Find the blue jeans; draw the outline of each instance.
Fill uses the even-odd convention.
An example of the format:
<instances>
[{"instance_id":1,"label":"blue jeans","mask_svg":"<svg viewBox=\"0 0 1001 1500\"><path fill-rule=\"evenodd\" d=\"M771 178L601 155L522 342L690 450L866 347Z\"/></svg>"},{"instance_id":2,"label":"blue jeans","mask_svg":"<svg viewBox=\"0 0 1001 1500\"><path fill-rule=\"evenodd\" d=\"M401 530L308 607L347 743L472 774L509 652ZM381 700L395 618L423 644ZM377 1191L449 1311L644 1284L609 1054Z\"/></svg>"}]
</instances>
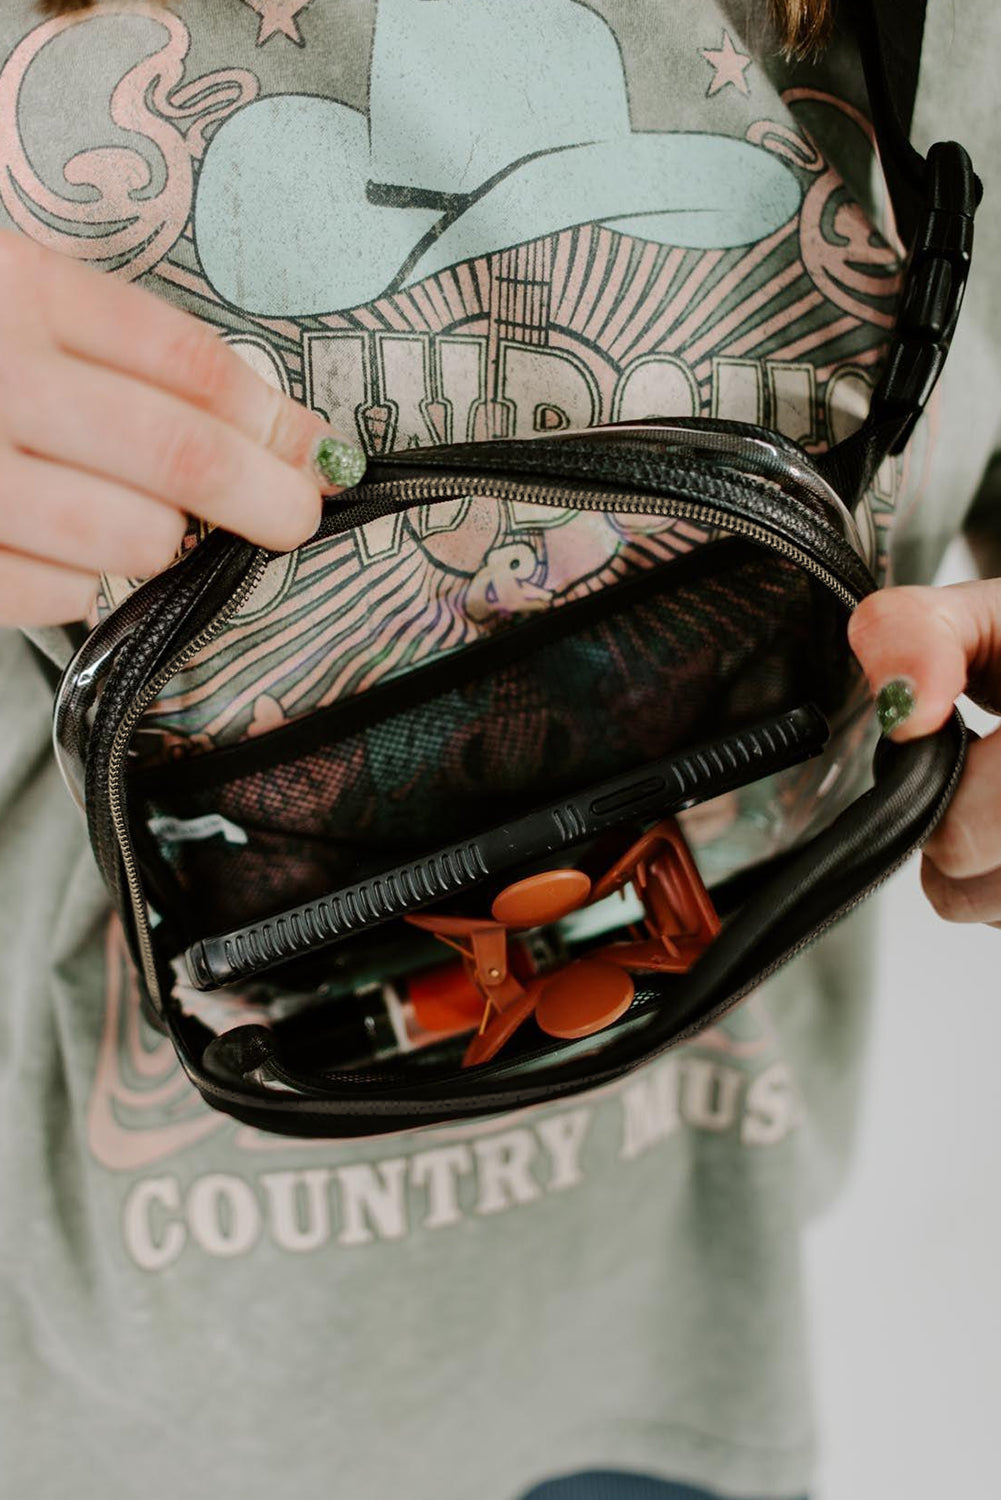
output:
<instances>
[{"instance_id":1,"label":"blue jeans","mask_svg":"<svg viewBox=\"0 0 1001 1500\"><path fill-rule=\"evenodd\" d=\"M547 1481L521 1496L518 1500L715 1500L708 1491L641 1475L600 1471L590 1471Z\"/></svg>"}]
</instances>

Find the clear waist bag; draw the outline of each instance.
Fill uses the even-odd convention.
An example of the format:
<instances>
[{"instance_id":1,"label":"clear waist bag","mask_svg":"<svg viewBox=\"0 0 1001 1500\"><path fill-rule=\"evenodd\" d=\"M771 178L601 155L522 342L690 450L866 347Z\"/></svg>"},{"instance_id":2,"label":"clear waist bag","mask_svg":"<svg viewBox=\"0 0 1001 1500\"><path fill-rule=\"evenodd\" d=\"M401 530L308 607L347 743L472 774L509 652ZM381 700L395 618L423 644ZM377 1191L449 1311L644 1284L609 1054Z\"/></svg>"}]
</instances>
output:
<instances>
[{"instance_id":1,"label":"clear waist bag","mask_svg":"<svg viewBox=\"0 0 1001 1500\"><path fill-rule=\"evenodd\" d=\"M320 530L296 553L279 557L217 530L125 599L83 643L58 688L54 733L62 770L87 819L93 850L124 927L149 1020L170 1036L191 1082L211 1106L268 1131L313 1136L370 1135L545 1103L612 1081L703 1029L854 907L920 846L944 811L961 773L966 735L958 714L936 735L905 745L874 743L872 705L845 635L850 612L875 587L868 539L855 511L883 458L902 449L942 369L966 284L979 184L961 146L942 142L918 157L897 124L873 37L863 51L883 160L892 163L913 231L898 318L867 419L851 437L817 457L767 428L714 420L656 419L547 436L397 453L371 462L362 484L328 504ZM392 538L409 525L443 553L459 527L490 533L500 508L528 535L563 527L585 549L601 529L615 529L617 567L594 588L533 593L531 547L507 544L458 595L425 590Z\"/></svg>"}]
</instances>

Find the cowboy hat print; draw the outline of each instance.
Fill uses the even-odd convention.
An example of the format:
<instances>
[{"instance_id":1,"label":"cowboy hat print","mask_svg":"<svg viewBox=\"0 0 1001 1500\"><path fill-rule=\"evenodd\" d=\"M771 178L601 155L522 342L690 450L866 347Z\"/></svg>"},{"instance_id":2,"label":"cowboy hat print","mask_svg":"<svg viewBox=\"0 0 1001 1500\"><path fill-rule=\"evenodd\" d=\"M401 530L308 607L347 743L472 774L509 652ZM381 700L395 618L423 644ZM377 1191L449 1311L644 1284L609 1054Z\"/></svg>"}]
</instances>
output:
<instances>
[{"instance_id":1,"label":"cowboy hat print","mask_svg":"<svg viewBox=\"0 0 1001 1500\"><path fill-rule=\"evenodd\" d=\"M453 266L592 221L659 245L720 250L755 243L788 221L800 208L801 187L788 165L762 147L734 137L694 132L632 131L622 59L606 22L575 0L379 0L374 33L368 114L314 94L271 95L248 104L224 121L206 151L195 197L194 236L203 271L220 297L261 316L323 315L361 306Z\"/></svg>"}]
</instances>

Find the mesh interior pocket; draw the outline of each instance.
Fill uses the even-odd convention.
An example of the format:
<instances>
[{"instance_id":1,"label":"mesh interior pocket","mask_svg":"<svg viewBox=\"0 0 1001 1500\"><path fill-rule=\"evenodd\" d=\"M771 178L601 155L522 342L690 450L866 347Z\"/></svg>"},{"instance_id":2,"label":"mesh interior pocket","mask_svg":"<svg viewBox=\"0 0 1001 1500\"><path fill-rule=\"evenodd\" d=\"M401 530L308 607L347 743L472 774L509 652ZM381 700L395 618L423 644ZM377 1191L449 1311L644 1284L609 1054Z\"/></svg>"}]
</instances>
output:
<instances>
[{"instance_id":1,"label":"mesh interior pocket","mask_svg":"<svg viewBox=\"0 0 1001 1500\"><path fill-rule=\"evenodd\" d=\"M247 743L136 777L131 787L138 819L157 833L144 852L151 884L184 942L267 915L520 814L563 794L811 698L825 711L838 703L849 671L842 611L826 590L796 565L750 544L732 541L704 545L696 567L687 559L662 566L651 588L606 591L605 608L575 619L565 610L559 628L515 626L490 651L470 652Z\"/></svg>"}]
</instances>

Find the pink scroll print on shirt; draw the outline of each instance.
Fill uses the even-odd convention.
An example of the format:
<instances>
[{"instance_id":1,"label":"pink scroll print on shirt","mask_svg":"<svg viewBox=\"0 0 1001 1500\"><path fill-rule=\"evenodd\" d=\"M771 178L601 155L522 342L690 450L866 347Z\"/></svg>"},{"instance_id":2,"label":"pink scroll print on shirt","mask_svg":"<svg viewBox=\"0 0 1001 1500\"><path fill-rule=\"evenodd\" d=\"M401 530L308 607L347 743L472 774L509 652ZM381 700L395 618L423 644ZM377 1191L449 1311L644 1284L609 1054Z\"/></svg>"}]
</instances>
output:
<instances>
[{"instance_id":1,"label":"pink scroll print on shirt","mask_svg":"<svg viewBox=\"0 0 1001 1500\"><path fill-rule=\"evenodd\" d=\"M258 79L243 69L225 69L184 83L183 78L190 37L187 26L164 5L108 1L95 16L70 15L48 20L31 31L12 52L0 76L0 201L19 229L44 246L134 279L158 264L174 244L189 218L194 185L194 162L203 155L207 129L257 95ZM66 184L75 188L92 188L95 194L84 199L54 192L34 170L19 133L18 100L27 72L42 50L76 27L105 23L118 17L147 17L167 38L156 51L135 64L117 83L108 105L112 124L148 139L162 156L165 172L161 188L151 196L144 196L153 179L150 160L130 145L94 146L73 155L61 167Z\"/></svg>"},{"instance_id":2,"label":"pink scroll print on shirt","mask_svg":"<svg viewBox=\"0 0 1001 1500\"><path fill-rule=\"evenodd\" d=\"M828 166L812 141L777 123L762 120L749 127L748 138L773 150L817 175L804 197L799 226L800 247L803 263L820 295L845 311L850 317L888 330L893 326L895 301L900 289L899 258L896 249L878 239L858 204L850 198L840 176ZM873 127L853 105L815 90L798 88L785 91L782 99L790 107L798 103L822 103L833 107L850 119L875 150Z\"/></svg>"},{"instance_id":3,"label":"pink scroll print on shirt","mask_svg":"<svg viewBox=\"0 0 1001 1500\"><path fill-rule=\"evenodd\" d=\"M104 1166L118 1170L135 1170L177 1153L218 1130L226 1117L209 1112L187 1082L171 1041L154 1033L142 1018L136 979L116 916L108 921L105 946L106 984L105 1010L96 1070L87 1113L87 1137L91 1155Z\"/></svg>"}]
</instances>

